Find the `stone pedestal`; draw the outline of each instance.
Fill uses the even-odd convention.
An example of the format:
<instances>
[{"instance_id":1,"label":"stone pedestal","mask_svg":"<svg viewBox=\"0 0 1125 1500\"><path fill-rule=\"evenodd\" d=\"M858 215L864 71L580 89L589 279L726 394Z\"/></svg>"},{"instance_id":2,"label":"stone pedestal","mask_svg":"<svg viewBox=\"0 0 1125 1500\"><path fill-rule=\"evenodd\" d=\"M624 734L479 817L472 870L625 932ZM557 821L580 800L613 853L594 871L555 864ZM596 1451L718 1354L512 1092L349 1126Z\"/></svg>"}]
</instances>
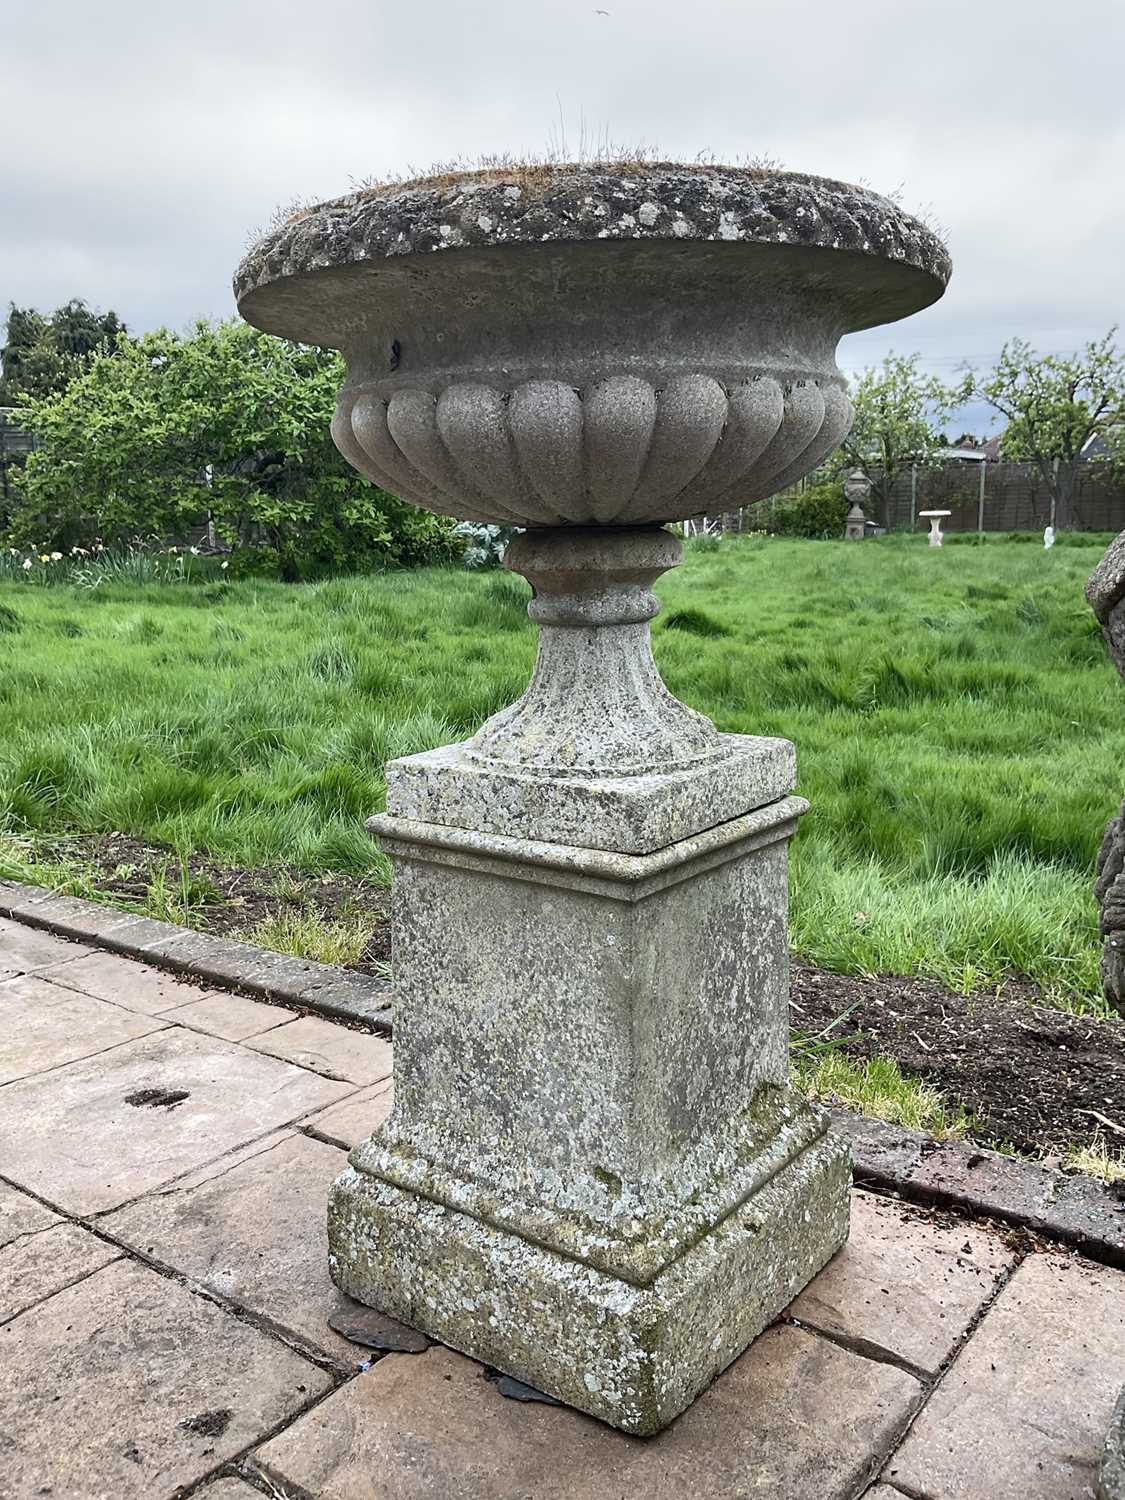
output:
<instances>
[{"instance_id":1,"label":"stone pedestal","mask_svg":"<svg viewBox=\"0 0 1125 1500\"><path fill-rule=\"evenodd\" d=\"M658 527L524 532L509 549L508 563L533 583L532 615L542 627L538 664L527 693L466 743L391 763L386 814L371 822L394 864L395 1110L334 1186L329 1213L332 1276L346 1292L627 1431L652 1434L678 1414L798 1292L846 1238L850 1160L823 1116L788 1089L787 843L806 804L794 795L793 747L784 741L726 735L667 693L650 655L649 621L659 607L649 585L679 558L680 542Z\"/></svg>"}]
</instances>

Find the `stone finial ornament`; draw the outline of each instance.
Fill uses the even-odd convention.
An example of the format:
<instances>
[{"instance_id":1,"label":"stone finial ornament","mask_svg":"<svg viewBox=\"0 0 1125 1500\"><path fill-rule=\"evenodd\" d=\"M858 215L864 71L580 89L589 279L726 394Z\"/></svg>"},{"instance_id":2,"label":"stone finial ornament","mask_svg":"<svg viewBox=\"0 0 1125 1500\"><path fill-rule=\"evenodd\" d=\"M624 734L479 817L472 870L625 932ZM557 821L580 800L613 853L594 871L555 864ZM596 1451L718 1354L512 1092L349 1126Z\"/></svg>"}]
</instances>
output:
<instances>
[{"instance_id":1,"label":"stone finial ornament","mask_svg":"<svg viewBox=\"0 0 1125 1500\"><path fill-rule=\"evenodd\" d=\"M862 469L856 468L849 473L844 483L844 494L850 505L845 524L845 540L864 540L866 519L863 506L871 492L872 484Z\"/></svg>"},{"instance_id":2,"label":"stone finial ornament","mask_svg":"<svg viewBox=\"0 0 1125 1500\"><path fill-rule=\"evenodd\" d=\"M1104 993L1111 1004L1125 1017L1125 805L1124 801L1117 813L1108 821L1097 860L1094 894L1099 906L1099 920L1103 941L1101 972ZM1125 680L1125 531L1112 542L1087 583L1086 597L1101 627L1110 658L1121 676Z\"/></svg>"},{"instance_id":3,"label":"stone finial ornament","mask_svg":"<svg viewBox=\"0 0 1125 1500\"><path fill-rule=\"evenodd\" d=\"M827 179L746 169L632 162L458 173L357 193L296 216L250 250L235 279L240 312L271 333L341 349L348 367L332 429L339 450L363 474L417 505L466 520L523 527L504 560L534 586L529 612L540 628L539 658L528 691L464 742L391 762L386 808L370 825L394 863L395 1108L334 1185L329 1208L330 1271L345 1292L630 1433L654 1433L673 1418L774 1318L846 1238L850 1179L847 1146L788 1084L787 846L806 803L794 795L794 748L784 740L727 734L667 692L651 655L652 583L681 560L681 542L660 524L768 496L810 472L846 434L852 412L834 352L843 333L906 316L940 297L951 269L944 247L925 227L876 194Z\"/></svg>"}]
</instances>

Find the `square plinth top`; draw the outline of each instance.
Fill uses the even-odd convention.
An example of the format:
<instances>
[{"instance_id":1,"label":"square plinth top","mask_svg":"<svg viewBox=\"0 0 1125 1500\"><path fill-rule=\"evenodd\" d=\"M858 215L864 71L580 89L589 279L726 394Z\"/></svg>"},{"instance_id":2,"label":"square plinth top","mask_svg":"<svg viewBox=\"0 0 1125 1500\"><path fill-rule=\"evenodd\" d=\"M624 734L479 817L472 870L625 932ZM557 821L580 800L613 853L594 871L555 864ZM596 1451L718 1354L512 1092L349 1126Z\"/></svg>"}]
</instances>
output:
<instances>
[{"instance_id":1,"label":"square plinth top","mask_svg":"<svg viewBox=\"0 0 1125 1500\"><path fill-rule=\"evenodd\" d=\"M724 755L701 765L659 774L615 777L544 776L521 769L518 765L479 759L462 743L394 760L387 765L387 816L508 837L631 854L648 854L773 802L791 793L796 781L795 749L788 740L723 734Z\"/></svg>"}]
</instances>

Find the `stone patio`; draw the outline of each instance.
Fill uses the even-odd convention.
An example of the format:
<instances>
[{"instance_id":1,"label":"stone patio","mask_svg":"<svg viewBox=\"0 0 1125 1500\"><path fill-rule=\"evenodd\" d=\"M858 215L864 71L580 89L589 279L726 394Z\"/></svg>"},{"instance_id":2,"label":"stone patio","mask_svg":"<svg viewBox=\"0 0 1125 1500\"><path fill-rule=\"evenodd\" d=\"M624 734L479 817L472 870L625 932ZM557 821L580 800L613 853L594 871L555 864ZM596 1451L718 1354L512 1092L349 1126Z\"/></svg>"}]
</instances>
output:
<instances>
[{"instance_id":1,"label":"stone patio","mask_svg":"<svg viewBox=\"0 0 1125 1500\"><path fill-rule=\"evenodd\" d=\"M324 1217L328 1185L356 1143L391 1109L391 1046L384 1038L296 1011L179 981L157 970L0 919L0 1329L0 1497L173 1497L386 1500L418 1496L543 1500L702 1497L784 1500L1089 1500L1105 1431L1125 1374L1125 1274L1021 1235L856 1191L850 1244L790 1308L672 1427L653 1440L631 1439L565 1408L504 1399L489 1371L439 1345L420 1355L373 1356L327 1327L337 1296L327 1277Z\"/></svg>"}]
</instances>

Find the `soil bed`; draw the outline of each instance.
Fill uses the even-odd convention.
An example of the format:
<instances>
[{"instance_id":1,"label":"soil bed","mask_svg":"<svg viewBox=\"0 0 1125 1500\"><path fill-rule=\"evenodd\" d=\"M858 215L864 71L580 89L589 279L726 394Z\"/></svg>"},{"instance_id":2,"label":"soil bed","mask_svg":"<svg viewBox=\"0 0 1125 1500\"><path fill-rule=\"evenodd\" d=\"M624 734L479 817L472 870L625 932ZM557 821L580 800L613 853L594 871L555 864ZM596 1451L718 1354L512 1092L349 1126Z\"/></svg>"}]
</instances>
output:
<instances>
[{"instance_id":1,"label":"soil bed","mask_svg":"<svg viewBox=\"0 0 1125 1500\"><path fill-rule=\"evenodd\" d=\"M390 891L359 878L346 876L314 876L283 866L241 867L219 864L198 853L186 857L189 896L208 893L179 914L169 914L168 919L221 936L243 933L264 919L287 913L315 913L327 920L360 912L372 921L372 934L358 962L347 966L360 972L377 974L390 958L389 925ZM168 848L116 833L102 836L67 838L64 854L88 867L98 899L115 898L121 905L151 912L152 882L161 870L174 893L181 880L179 856Z\"/></svg>"},{"instance_id":2,"label":"soil bed","mask_svg":"<svg viewBox=\"0 0 1125 1500\"><path fill-rule=\"evenodd\" d=\"M815 1034L853 1007L829 1035L844 1038L842 1050L852 1058L893 1057L905 1074L931 1082L950 1102L962 1105L974 1115L973 1138L993 1146L1009 1145L1029 1156L1060 1156L1069 1145L1092 1143L1099 1134L1111 1147L1125 1145L1125 1022L1074 1016L1036 1003L1038 991L1025 980L1013 979L1002 994L954 995L927 980L883 976L856 978L794 965L792 980L793 1025ZM1098 1115L1120 1126L1121 1136L1098 1119Z\"/></svg>"}]
</instances>

